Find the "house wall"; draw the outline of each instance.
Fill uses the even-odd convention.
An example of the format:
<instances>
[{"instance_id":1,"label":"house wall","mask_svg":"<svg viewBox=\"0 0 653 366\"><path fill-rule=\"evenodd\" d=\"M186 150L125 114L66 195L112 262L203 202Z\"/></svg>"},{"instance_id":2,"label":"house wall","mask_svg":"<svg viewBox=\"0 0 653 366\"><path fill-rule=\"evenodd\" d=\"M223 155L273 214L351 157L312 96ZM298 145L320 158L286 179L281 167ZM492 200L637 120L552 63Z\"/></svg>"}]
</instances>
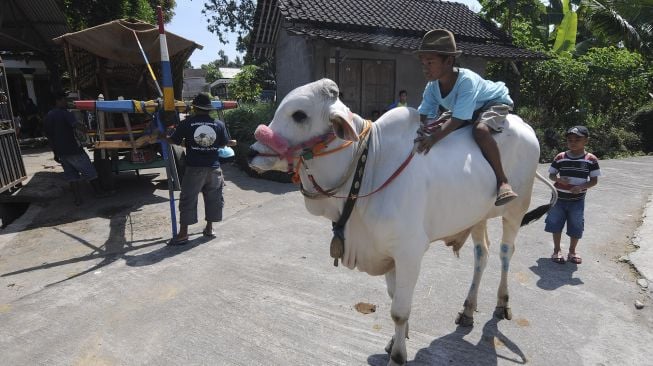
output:
<instances>
[{"instance_id":1,"label":"house wall","mask_svg":"<svg viewBox=\"0 0 653 366\"><path fill-rule=\"evenodd\" d=\"M421 65L417 57L412 52L401 52L368 50L340 47L340 54L341 60L354 59L383 60L393 60L395 63L393 94L395 99L398 99L398 92L401 90L406 90L408 94L408 104L416 108L421 102L422 94L427 81L423 75ZM329 70L329 63L335 63L336 47L329 44L326 41L314 41L315 57L314 61L315 66L311 81L320 79L326 77L333 77ZM485 74L486 62L483 58L461 56L457 61L458 66L473 70L481 75ZM392 104L393 100L389 100L387 105Z\"/></svg>"},{"instance_id":2,"label":"house wall","mask_svg":"<svg viewBox=\"0 0 653 366\"><path fill-rule=\"evenodd\" d=\"M293 89L304 84L327 77L334 79L334 71L336 51L336 46L320 40L309 40L302 37L289 35L283 29L279 35L276 47L277 100L281 100ZM410 106L416 107L420 104L423 91L426 84L419 61L412 52L403 52L383 51L340 47L340 57L343 62L350 60L377 60L392 61L395 65L394 76L391 94L397 99L399 90L406 90L408 94L408 102ZM482 75L485 73L486 62L483 58L462 56L456 60L459 66L471 69ZM395 100L391 98L387 102L387 106ZM366 114L370 111L362 111Z\"/></svg>"},{"instance_id":3,"label":"house wall","mask_svg":"<svg viewBox=\"0 0 653 366\"><path fill-rule=\"evenodd\" d=\"M281 100L291 91L297 87L313 81L314 69L314 65L313 46L302 37L289 35L284 30L280 30L275 50L276 58L276 73L277 100Z\"/></svg>"},{"instance_id":4,"label":"house wall","mask_svg":"<svg viewBox=\"0 0 653 366\"><path fill-rule=\"evenodd\" d=\"M187 100L194 98L197 95L202 92L206 92L208 89L208 84L204 77L185 77L183 80L182 99Z\"/></svg>"}]
</instances>

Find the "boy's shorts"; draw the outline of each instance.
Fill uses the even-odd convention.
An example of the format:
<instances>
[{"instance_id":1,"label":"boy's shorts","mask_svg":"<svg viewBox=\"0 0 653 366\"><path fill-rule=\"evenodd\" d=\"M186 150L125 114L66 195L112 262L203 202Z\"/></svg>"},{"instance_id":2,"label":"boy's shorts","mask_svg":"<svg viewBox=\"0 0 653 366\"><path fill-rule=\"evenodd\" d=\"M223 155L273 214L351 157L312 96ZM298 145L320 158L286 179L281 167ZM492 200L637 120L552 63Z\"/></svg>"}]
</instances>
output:
<instances>
[{"instance_id":1,"label":"boy's shorts","mask_svg":"<svg viewBox=\"0 0 653 366\"><path fill-rule=\"evenodd\" d=\"M495 104L481 108L475 112L472 118L473 124L482 123L488 126L493 132L502 132L506 125L506 118L512 109L511 105L503 104ZM451 118L452 114L450 111L444 111L436 120L445 120Z\"/></svg>"},{"instance_id":2,"label":"boy's shorts","mask_svg":"<svg viewBox=\"0 0 653 366\"><path fill-rule=\"evenodd\" d=\"M97 173L87 154L85 153L81 153L76 155L67 155L59 157L64 171L64 176L68 182L76 181L83 179L90 181L97 178Z\"/></svg>"},{"instance_id":3,"label":"boy's shorts","mask_svg":"<svg viewBox=\"0 0 653 366\"><path fill-rule=\"evenodd\" d=\"M584 229L584 199L572 201L564 200L558 200L548 213L545 222L545 231L551 233L561 233L566 221L567 227L566 234L570 237L580 239L582 236Z\"/></svg>"}]
</instances>

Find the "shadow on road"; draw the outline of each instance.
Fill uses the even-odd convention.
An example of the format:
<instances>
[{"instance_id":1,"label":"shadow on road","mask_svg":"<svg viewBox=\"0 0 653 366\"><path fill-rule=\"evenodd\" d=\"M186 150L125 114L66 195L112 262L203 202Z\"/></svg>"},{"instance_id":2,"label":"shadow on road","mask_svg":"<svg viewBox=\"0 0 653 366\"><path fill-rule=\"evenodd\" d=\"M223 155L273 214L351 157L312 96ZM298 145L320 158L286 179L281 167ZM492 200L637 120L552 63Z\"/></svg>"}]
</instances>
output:
<instances>
[{"instance_id":1,"label":"shadow on road","mask_svg":"<svg viewBox=\"0 0 653 366\"><path fill-rule=\"evenodd\" d=\"M200 245L213 240L212 238L205 237L200 233L199 237L189 240L187 244L180 246L164 246L147 253L135 255L128 255L126 254L122 256L128 266L134 267L138 267L152 265L162 261L163 260L183 253ZM189 235L193 237L193 234Z\"/></svg>"},{"instance_id":2,"label":"shadow on road","mask_svg":"<svg viewBox=\"0 0 653 366\"><path fill-rule=\"evenodd\" d=\"M224 164L222 167L226 185L232 183L242 190L247 191L266 192L276 194L281 194L298 190L298 186L291 183L283 183L258 177L252 177L242 170L237 165L229 164ZM287 174L282 172L274 172L281 175Z\"/></svg>"},{"instance_id":3,"label":"shadow on road","mask_svg":"<svg viewBox=\"0 0 653 366\"><path fill-rule=\"evenodd\" d=\"M132 214L140 210L145 206L162 202L168 200L154 194L158 183L155 179L159 174L147 174L138 176L127 174L122 174L115 177L119 187L119 192L108 198L96 199L88 197L85 203L78 207L74 207L69 192L47 202L40 202L43 207L39 213L28 225L27 229L48 227L65 235L84 246L90 249L90 253L80 256L54 262L47 262L36 266L24 268L1 274L0 277L7 277L23 273L53 268L79 262L102 260L83 271L45 285L47 287L73 279L95 271L122 258L133 263L135 257L156 258L156 260L149 259L149 263L155 263L167 257L179 254L179 250L165 247L157 249L154 252L137 256L130 256L125 254L149 247L166 243L169 239L160 236L135 240ZM109 234L101 245L94 244L75 232L60 228L59 226L96 217L109 219ZM27 184L42 189L60 180L61 175L53 176L54 173L38 173ZM183 248L187 250L198 244L193 245L194 240Z\"/></svg>"},{"instance_id":4,"label":"shadow on road","mask_svg":"<svg viewBox=\"0 0 653 366\"><path fill-rule=\"evenodd\" d=\"M566 285L575 286L585 284L581 279L572 277L574 273L577 269L577 265L573 263L567 262L563 264L555 263L549 258L538 258L536 266L531 266L530 270L541 278L536 283L539 288L546 290L553 290Z\"/></svg>"},{"instance_id":5,"label":"shadow on road","mask_svg":"<svg viewBox=\"0 0 653 366\"><path fill-rule=\"evenodd\" d=\"M407 365L437 365L462 366L475 365L492 366L497 365L499 358L519 364L525 364L527 360L520 348L497 329L499 320L494 317L484 325L481 338L477 344L473 344L463 338L471 332L472 327L458 327L452 333L434 340L429 346L418 351L414 360L408 362ZM390 358L387 354L378 354L368 357L368 364L374 366L386 365ZM497 348L503 349L500 355L497 351ZM506 352L512 356L505 356Z\"/></svg>"}]
</instances>

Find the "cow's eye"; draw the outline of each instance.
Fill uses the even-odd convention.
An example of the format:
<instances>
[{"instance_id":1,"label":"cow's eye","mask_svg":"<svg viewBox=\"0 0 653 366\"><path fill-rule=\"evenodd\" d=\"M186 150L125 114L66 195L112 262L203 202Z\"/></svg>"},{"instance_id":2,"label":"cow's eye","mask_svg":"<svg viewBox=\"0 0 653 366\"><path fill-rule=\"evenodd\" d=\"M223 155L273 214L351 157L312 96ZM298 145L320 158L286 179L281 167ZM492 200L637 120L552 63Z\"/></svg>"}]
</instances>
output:
<instances>
[{"instance_id":1,"label":"cow's eye","mask_svg":"<svg viewBox=\"0 0 653 366\"><path fill-rule=\"evenodd\" d=\"M292 118L293 118L295 122L303 122L307 117L306 113L300 110L298 111L297 111L292 114Z\"/></svg>"}]
</instances>

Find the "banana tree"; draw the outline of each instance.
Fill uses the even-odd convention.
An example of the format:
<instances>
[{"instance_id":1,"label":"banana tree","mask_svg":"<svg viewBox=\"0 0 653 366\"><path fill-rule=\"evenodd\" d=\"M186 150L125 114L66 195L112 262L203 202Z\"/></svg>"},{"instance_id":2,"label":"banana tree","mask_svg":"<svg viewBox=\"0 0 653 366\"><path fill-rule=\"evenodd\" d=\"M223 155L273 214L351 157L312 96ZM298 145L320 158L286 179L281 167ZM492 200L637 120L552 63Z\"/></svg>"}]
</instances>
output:
<instances>
[{"instance_id":1,"label":"banana tree","mask_svg":"<svg viewBox=\"0 0 653 366\"><path fill-rule=\"evenodd\" d=\"M558 26L555 41L553 47L553 51L558 54L565 52L572 52L575 50L578 24L578 14L572 8L571 0L562 0L562 7L563 17L561 22Z\"/></svg>"}]
</instances>

